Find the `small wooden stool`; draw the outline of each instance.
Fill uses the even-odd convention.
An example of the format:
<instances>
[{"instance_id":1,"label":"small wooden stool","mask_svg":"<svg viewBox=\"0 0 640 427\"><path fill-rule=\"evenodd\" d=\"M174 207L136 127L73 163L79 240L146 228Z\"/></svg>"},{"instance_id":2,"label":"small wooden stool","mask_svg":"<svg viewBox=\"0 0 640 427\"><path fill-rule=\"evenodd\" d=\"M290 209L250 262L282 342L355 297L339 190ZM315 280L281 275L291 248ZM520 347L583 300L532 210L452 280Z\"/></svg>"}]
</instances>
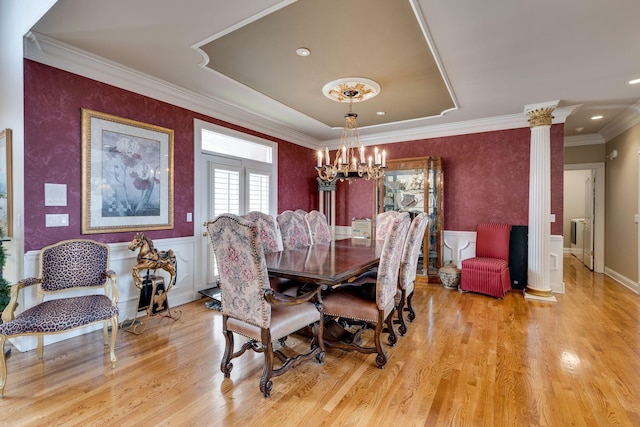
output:
<instances>
[{"instance_id":1,"label":"small wooden stool","mask_svg":"<svg viewBox=\"0 0 640 427\"><path fill-rule=\"evenodd\" d=\"M122 323L121 328L126 331L136 334L140 334L144 332L148 326L149 320L143 323L137 320L137 316L140 311L145 310L147 314L147 319L158 314L161 317L167 317L175 321L180 318L181 312L176 310L176 315L172 314L169 306L168 297L165 289L164 278L161 276L147 274L144 278L140 292L138 306L134 318L130 320L126 319Z\"/></svg>"}]
</instances>

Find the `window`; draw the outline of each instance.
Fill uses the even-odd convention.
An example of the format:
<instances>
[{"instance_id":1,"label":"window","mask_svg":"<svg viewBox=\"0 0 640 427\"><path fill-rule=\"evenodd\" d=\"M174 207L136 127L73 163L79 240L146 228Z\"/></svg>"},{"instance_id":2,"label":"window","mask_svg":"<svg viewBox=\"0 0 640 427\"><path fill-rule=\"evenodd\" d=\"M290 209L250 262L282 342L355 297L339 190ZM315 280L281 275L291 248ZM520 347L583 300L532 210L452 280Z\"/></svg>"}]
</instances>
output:
<instances>
[{"instance_id":1,"label":"window","mask_svg":"<svg viewBox=\"0 0 640 427\"><path fill-rule=\"evenodd\" d=\"M195 188L197 201L199 201L202 221L210 220L223 213L232 213L240 216L251 211L258 211L273 215L277 213L277 170L276 159L277 147L275 143L215 126L211 124L196 120L195 124L196 142L196 149L200 152L196 172ZM217 268L213 253L205 239L203 239L203 261L208 267L205 281L210 284L215 282L217 275Z\"/></svg>"}]
</instances>

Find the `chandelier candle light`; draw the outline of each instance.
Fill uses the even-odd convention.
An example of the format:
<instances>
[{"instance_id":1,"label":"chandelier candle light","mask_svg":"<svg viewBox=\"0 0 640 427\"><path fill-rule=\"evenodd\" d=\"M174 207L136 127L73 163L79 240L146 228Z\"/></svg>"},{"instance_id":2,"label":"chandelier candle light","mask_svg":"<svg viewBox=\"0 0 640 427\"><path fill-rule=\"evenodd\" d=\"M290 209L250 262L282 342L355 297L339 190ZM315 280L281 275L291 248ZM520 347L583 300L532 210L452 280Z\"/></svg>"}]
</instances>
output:
<instances>
[{"instance_id":1,"label":"chandelier candle light","mask_svg":"<svg viewBox=\"0 0 640 427\"><path fill-rule=\"evenodd\" d=\"M336 153L334 162L332 164L328 147L323 151L318 151L316 169L321 180L328 182L332 182L337 179L350 181L357 178L378 179L384 175L384 168L386 168L386 152L374 147L374 154L367 158L365 154L365 148L360 142L356 120L357 114L352 111L352 102L360 102L371 98L379 93L380 87L376 82L361 78L347 78L328 83L322 90L326 97L338 102L349 102L349 111L345 116L345 123L340 142L341 147Z\"/></svg>"}]
</instances>

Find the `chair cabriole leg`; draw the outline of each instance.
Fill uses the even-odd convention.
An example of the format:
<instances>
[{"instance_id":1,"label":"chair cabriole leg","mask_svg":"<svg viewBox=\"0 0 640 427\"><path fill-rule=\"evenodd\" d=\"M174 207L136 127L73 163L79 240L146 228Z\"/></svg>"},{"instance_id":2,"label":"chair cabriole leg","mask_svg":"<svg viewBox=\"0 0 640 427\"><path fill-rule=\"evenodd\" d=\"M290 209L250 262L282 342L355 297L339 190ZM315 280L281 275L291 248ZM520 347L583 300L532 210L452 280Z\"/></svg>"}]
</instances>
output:
<instances>
[{"instance_id":1,"label":"chair cabriole leg","mask_svg":"<svg viewBox=\"0 0 640 427\"><path fill-rule=\"evenodd\" d=\"M4 349L4 345L6 341L6 335L0 335L0 352L2 353L0 356L0 397L4 397L4 390L6 382L7 372L6 362Z\"/></svg>"}]
</instances>

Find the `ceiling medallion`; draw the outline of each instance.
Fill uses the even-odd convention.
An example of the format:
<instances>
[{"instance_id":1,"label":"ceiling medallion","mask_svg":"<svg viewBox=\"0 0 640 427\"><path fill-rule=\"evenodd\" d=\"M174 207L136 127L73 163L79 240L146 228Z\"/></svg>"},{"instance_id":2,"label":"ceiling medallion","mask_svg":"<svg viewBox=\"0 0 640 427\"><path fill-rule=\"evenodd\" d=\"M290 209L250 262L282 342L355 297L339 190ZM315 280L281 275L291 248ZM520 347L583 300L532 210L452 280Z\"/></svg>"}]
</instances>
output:
<instances>
[{"instance_id":1,"label":"ceiling medallion","mask_svg":"<svg viewBox=\"0 0 640 427\"><path fill-rule=\"evenodd\" d=\"M337 179L351 181L358 178L377 179L383 177L386 166L386 151L379 152L376 146L373 155L366 156L364 146L360 143L356 119L358 115L352 111L352 104L370 99L379 93L380 87L377 83L371 80L359 78L346 78L331 82L324 86L323 92L329 99L339 102L349 102L348 113L344 115L345 123L340 142L341 148L336 152L334 161L332 162L328 147L324 151L318 151L317 163L315 168L321 183L333 183Z\"/></svg>"},{"instance_id":2,"label":"ceiling medallion","mask_svg":"<svg viewBox=\"0 0 640 427\"><path fill-rule=\"evenodd\" d=\"M380 90L380 85L376 82L369 79L358 77L350 77L348 78L343 78L327 83L323 88L323 94L328 98L334 101L347 103L354 102L361 102L372 98L379 94Z\"/></svg>"}]
</instances>

